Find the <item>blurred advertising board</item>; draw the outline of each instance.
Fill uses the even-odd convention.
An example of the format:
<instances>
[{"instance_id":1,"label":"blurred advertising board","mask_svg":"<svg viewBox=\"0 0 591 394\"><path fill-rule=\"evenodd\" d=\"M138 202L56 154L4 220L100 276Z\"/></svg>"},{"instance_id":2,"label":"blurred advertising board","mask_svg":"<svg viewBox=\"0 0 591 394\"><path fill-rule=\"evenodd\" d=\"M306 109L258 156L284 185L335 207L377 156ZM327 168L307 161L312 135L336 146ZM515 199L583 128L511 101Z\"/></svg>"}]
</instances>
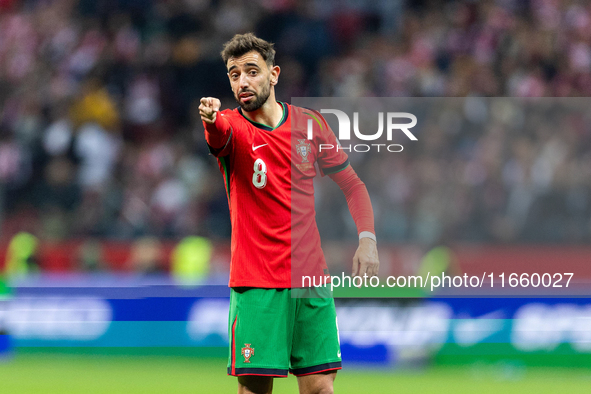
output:
<instances>
[{"instance_id":1,"label":"blurred advertising board","mask_svg":"<svg viewBox=\"0 0 591 394\"><path fill-rule=\"evenodd\" d=\"M3 277L0 274L0 359L10 354L11 347L11 340L6 329L5 324L8 307L8 300L10 295L10 291Z\"/></svg>"},{"instance_id":2,"label":"blurred advertising board","mask_svg":"<svg viewBox=\"0 0 591 394\"><path fill-rule=\"evenodd\" d=\"M350 363L369 363L373 365L414 366L430 363L458 363L482 360L515 360L526 364L591 366L591 300L586 298L466 298L336 299L340 339L344 361ZM53 351L80 349L89 353L106 350L140 352L150 349L153 353L173 351L198 354L199 350L208 349L221 356L225 354L228 341L227 321L229 289L223 284L207 284L194 287L180 287L165 279L124 279L112 280L95 278L83 281L79 279L62 282L38 280L16 288L15 294L0 317L0 325L9 331L17 348Z\"/></svg>"}]
</instances>

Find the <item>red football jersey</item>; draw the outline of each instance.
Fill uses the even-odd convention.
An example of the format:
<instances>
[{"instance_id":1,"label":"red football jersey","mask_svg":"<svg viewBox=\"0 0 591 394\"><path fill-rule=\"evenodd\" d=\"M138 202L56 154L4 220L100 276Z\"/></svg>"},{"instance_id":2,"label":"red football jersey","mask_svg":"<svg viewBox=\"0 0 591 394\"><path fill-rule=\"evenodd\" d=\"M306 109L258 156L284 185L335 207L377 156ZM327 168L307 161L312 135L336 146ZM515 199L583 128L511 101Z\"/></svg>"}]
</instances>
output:
<instances>
[{"instance_id":1,"label":"red football jersey","mask_svg":"<svg viewBox=\"0 0 591 394\"><path fill-rule=\"evenodd\" d=\"M337 138L318 112L280 102L283 109L283 116L279 124L274 128L248 120L239 108L218 112L231 124L231 134L226 145L219 149L210 148L210 152L217 157L225 182L229 205L232 228L231 250L230 287L288 288L301 287L302 275L322 276L328 272L320 244L320 238L315 219L313 179L316 174L315 162L323 174L335 173L346 168L349 164L347 156L338 146ZM312 119L313 139L307 139L308 119ZM332 144L332 149L325 147L320 151L320 144Z\"/></svg>"}]
</instances>

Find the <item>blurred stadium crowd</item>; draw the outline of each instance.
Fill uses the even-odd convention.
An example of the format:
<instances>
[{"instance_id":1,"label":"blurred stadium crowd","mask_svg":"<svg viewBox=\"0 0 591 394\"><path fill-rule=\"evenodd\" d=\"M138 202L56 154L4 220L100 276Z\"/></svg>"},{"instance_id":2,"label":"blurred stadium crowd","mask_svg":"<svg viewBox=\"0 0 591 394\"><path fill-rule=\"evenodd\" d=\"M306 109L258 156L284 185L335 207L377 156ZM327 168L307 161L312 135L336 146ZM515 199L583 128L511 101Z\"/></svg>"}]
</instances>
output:
<instances>
[{"instance_id":1,"label":"blurred stadium crowd","mask_svg":"<svg viewBox=\"0 0 591 394\"><path fill-rule=\"evenodd\" d=\"M214 158L208 157L197 107L200 96L221 97L224 107L236 107L219 54L220 46L235 33L252 31L277 44L277 63L283 68L276 94L280 100L309 96L396 96L405 97L456 96L591 97L591 6L577 1L537 0L457 1L283 0L0 0L0 233L4 238L24 229L46 240L88 236L125 239L146 235L175 238L192 234L228 239L231 229L223 183ZM376 171L376 163L361 161L354 166L370 189L380 183L383 194L374 196L378 235L384 241L429 243L447 241L583 243L591 240L591 119L582 119L576 124L522 133L504 133L491 126L478 135L459 132L449 139L434 126L413 153L396 157ZM355 230L325 218L347 216L344 200L328 189L320 194L318 218L331 238L350 234ZM450 211L444 201L454 201L458 209Z\"/></svg>"}]
</instances>

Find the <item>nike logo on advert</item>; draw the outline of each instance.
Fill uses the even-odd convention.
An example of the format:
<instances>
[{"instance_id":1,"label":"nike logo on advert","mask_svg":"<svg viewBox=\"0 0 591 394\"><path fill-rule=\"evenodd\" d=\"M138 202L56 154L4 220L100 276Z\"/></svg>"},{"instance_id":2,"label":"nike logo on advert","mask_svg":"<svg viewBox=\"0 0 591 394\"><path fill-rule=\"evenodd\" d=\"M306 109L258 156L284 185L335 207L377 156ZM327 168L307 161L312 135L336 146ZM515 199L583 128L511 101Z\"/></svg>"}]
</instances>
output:
<instances>
[{"instance_id":1,"label":"nike logo on advert","mask_svg":"<svg viewBox=\"0 0 591 394\"><path fill-rule=\"evenodd\" d=\"M253 143L252 149L254 150L252 151L255 151L260 148L267 145L269 144L263 144L255 147Z\"/></svg>"}]
</instances>

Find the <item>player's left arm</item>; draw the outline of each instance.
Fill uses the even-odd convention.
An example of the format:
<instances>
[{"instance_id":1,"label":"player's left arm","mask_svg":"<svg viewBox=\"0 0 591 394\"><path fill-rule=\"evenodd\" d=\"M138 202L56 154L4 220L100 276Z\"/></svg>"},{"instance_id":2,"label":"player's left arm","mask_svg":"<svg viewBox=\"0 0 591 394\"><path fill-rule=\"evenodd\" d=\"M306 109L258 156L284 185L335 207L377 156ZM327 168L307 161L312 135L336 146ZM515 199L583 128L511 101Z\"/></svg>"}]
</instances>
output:
<instances>
[{"instance_id":1,"label":"player's left arm","mask_svg":"<svg viewBox=\"0 0 591 394\"><path fill-rule=\"evenodd\" d=\"M352 271L353 276L362 276L366 274L371 277L377 275L379 270L379 261L377 249L377 242L374 227L374 217L373 210L367 188L350 165L344 169L328 176L337 183L343 192L346 198L349 210L355 222L359 236L359 246L354 256Z\"/></svg>"}]
</instances>

